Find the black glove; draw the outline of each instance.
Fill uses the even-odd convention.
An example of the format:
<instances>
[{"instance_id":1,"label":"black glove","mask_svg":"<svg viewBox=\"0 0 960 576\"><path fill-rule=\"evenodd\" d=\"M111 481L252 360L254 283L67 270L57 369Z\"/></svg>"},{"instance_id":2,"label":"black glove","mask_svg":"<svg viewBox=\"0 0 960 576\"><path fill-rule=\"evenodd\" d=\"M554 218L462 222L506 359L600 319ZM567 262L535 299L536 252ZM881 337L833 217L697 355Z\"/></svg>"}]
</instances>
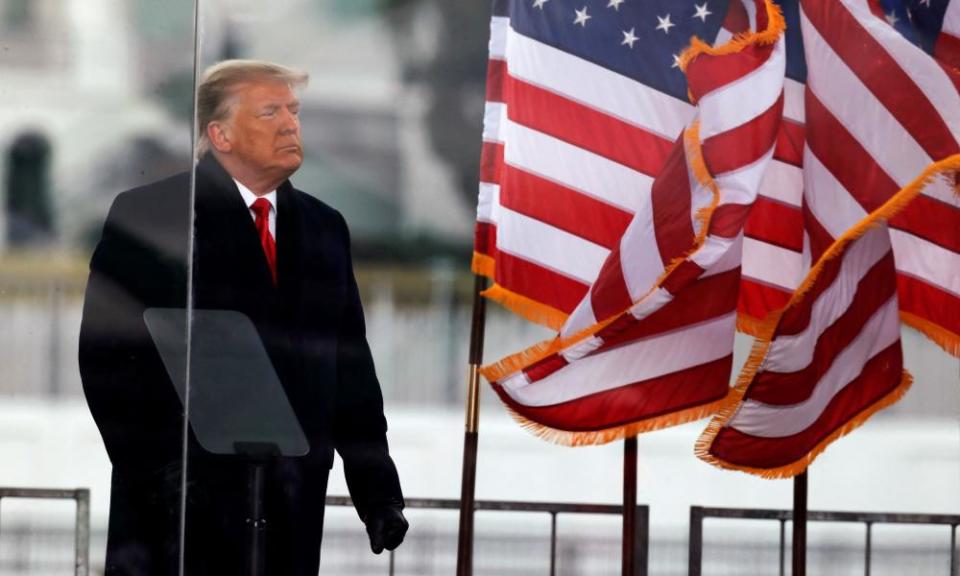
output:
<instances>
[{"instance_id":1,"label":"black glove","mask_svg":"<svg viewBox=\"0 0 960 576\"><path fill-rule=\"evenodd\" d=\"M380 554L384 549L393 550L402 543L409 525L402 512L401 508L397 506L387 506L371 511L365 521L367 531L370 541L371 550L376 554Z\"/></svg>"}]
</instances>

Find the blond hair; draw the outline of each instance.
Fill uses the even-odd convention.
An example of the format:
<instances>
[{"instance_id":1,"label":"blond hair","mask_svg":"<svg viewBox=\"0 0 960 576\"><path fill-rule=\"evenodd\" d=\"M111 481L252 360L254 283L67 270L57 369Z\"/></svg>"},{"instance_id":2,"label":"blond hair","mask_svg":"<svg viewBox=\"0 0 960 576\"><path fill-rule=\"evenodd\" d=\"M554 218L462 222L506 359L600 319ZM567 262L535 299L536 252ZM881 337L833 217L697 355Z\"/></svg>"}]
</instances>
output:
<instances>
[{"instance_id":1,"label":"blond hair","mask_svg":"<svg viewBox=\"0 0 960 576\"><path fill-rule=\"evenodd\" d=\"M210 150L211 144L207 135L207 127L212 122L225 120L230 115L234 90L238 85L249 82L268 82L273 81L286 83L292 88L298 88L306 85L310 76L305 72L267 61L234 59L222 61L206 69L198 86L197 101L197 123L198 131L197 156L201 157Z\"/></svg>"}]
</instances>

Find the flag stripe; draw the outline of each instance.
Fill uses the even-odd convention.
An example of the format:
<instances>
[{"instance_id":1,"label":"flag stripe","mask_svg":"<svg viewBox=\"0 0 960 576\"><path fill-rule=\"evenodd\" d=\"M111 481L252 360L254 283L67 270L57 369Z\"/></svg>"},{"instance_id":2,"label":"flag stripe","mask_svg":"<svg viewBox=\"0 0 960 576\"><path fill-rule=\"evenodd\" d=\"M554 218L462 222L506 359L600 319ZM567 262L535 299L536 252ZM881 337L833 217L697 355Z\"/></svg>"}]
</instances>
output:
<instances>
[{"instance_id":1,"label":"flag stripe","mask_svg":"<svg viewBox=\"0 0 960 576\"><path fill-rule=\"evenodd\" d=\"M743 273L755 282L760 282L786 291L791 292L798 286L803 274L802 263L797 252L752 238L746 237L743 244ZM777 266L769 266L770 262L776 262Z\"/></svg>"},{"instance_id":2,"label":"flag stripe","mask_svg":"<svg viewBox=\"0 0 960 576\"><path fill-rule=\"evenodd\" d=\"M752 164L765 155L770 149L769 143L775 140L778 133L782 114L783 100L782 94L771 106L757 115L752 120L703 140L703 152L706 163L712 174L721 175L741 167Z\"/></svg>"},{"instance_id":3,"label":"flag stripe","mask_svg":"<svg viewBox=\"0 0 960 576\"><path fill-rule=\"evenodd\" d=\"M691 208L691 194L690 180L682 138L674 148L660 176L653 184L651 198L653 217L652 223L662 264L664 268L688 249L695 234L690 218Z\"/></svg>"},{"instance_id":4,"label":"flag stripe","mask_svg":"<svg viewBox=\"0 0 960 576\"><path fill-rule=\"evenodd\" d=\"M797 252L801 252L803 247L803 224L801 211L794 207L763 196L759 196L753 206L752 212L745 225L744 232L749 237L782 247Z\"/></svg>"},{"instance_id":5,"label":"flag stripe","mask_svg":"<svg viewBox=\"0 0 960 576\"><path fill-rule=\"evenodd\" d=\"M501 251L496 254L497 262L495 281L504 288L512 292L525 295L557 310L564 312L572 310L588 291L588 285L508 253Z\"/></svg>"},{"instance_id":6,"label":"flag stripe","mask_svg":"<svg viewBox=\"0 0 960 576\"><path fill-rule=\"evenodd\" d=\"M769 349L763 372L758 375L751 388L750 399L770 405L788 405L800 403L811 396L814 389L840 354L859 336L863 327L863 318L869 318L894 296L896 281L892 253L888 250L885 257L876 263L861 280L854 293L841 301L825 300L818 300L814 306L800 306L788 312L802 311L808 321L813 317L817 323L795 336L779 335ZM824 308L829 306L832 313L826 314L814 307ZM842 306L846 308L839 310L832 310Z\"/></svg>"},{"instance_id":7,"label":"flag stripe","mask_svg":"<svg viewBox=\"0 0 960 576\"><path fill-rule=\"evenodd\" d=\"M935 319L937 324L955 335L960 336L960 301L957 296L941 289L921 279L900 273L897 278L897 288L899 296L901 311L925 319Z\"/></svg>"},{"instance_id":8,"label":"flag stripe","mask_svg":"<svg viewBox=\"0 0 960 576\"><path fill-rule=\"evenodd\" d=\"M595 430L635 422L638 418L647 419L721 399L728 393L725 381L731 368L732 354L719 359L652 379L627 384L614 389L556 404L533 407L519 404L500 386L494 385L495 391L509 407L551 428L573 431Z\"/></svg>"},{"instance_id":9,"label":"flag stripe","mask_svg":"<svg viewBox=\"0 0 960 576\"><path fill-rule=\"evenodd\" d=\"M730 464L757 469L774 469L784 467L802 460L807 457L813 447L818 445L896 390L902 381L899 371L890 371L889 366L903 362L899 345L893 344L869 360L858 377L834 396L828 405L811 426L789 438L778 437L774 438L753 436L735 428L722 428L709 449L718 458Z\"/></svg>"}]
</instances>

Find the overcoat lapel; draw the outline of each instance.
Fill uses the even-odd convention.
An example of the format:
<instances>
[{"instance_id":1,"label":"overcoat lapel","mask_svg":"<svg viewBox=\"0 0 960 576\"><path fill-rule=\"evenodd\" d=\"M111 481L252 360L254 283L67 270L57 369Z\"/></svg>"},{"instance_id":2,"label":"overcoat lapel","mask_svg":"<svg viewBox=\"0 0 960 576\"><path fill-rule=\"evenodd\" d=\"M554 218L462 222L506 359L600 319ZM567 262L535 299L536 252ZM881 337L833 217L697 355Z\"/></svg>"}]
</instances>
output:
<instances>
[{"instance_id":1,"label":"overcoat lapel","mask_svg":"<svg viewBox=\"0 0 960 576\"><path fill-rule=\"evenodd\" d=\"M277 218L276 235L278 279L277 285L281 308L288 319L296 319L300 312L303 266L303 244L306 240L307 233L302 221L302 213L297 204L292 185L286 180L277 190Z\"/></svg>"}]
</instances>

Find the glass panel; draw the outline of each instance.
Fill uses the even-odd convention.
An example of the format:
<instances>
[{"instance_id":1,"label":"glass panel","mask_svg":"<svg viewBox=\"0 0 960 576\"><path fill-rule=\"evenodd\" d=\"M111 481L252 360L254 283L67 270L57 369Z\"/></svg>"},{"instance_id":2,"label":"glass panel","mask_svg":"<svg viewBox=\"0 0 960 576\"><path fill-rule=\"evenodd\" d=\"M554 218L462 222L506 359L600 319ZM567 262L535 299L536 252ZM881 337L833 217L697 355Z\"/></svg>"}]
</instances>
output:
<instances>
[{"instance_id":1,"label":"glass panel","mask_svg":"<svg viewBox=\"0 0 960 576\"><path fill-rule=\"evenodd\" d=\"M145 306L184 307L186 296L189 197L183 185L170 195L154 188L123 192L191 169L192 86L175 80L193 76L193 3L189 0L164 1L163 19L143 16L156 3L146 0L96 0L78 3L59 0L0 0L0 79L0 366L0 574L68 574L78 560L91 574L114 573L175 573L178 555L182 410L141 317ZM75 538L89 530L90 546L75 550Z\"/></svg>"}]
</instances>

